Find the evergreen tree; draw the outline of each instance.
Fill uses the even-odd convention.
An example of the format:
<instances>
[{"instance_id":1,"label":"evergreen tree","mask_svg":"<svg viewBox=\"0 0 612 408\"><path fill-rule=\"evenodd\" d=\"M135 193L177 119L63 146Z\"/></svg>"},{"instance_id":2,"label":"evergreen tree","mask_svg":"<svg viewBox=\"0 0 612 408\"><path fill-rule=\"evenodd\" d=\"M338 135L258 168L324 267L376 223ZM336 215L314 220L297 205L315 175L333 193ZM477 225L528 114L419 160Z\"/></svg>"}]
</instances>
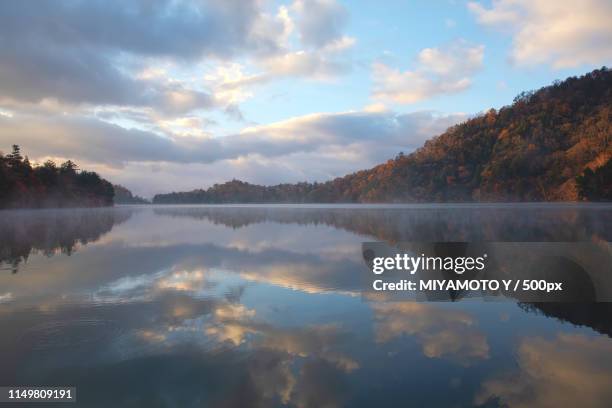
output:
<instances>
[{"instance_id":1,"label":"evergreen tree","mask_svg":"<svg viewBox=\"0 0 612 408\"><path fill-rule=\"evenodd\" d=\"M0 208L26 207L30 208L43 207L104 206L113 204L114 189L110 183L100 177L97 173L78 170L78 166L73 162L68 160L59 167L52 161L47 161L41 166L32 166L27 156L23 159L19 145L13 145L11 154L5 156L0 153Z\"/></svg>"}]
</instances>

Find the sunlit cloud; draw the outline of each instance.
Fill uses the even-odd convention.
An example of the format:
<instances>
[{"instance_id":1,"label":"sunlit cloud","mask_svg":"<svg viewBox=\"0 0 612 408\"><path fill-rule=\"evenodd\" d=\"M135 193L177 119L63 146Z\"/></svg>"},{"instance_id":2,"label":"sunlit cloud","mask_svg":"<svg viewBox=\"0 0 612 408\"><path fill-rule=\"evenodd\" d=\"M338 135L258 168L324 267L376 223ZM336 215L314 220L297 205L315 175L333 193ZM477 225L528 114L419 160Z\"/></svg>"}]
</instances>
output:
<instances>
[{"instance_id":1,"label":"sunlit cloud","mask_svg":"<svg viewBox=\"0 0 612 408\"><path fill-rule=\"evenodd\" d=\"M513 42L510 56L515 63L522 65L533 65L547 63L558 69L578 66L582 64L606 64L612 62L612 26L609 19L612 14L612 3L606 0L589 0L578 3L550 0L494 0L489 8L478 2L468 2L468 8L476 17L479 23L499 29L512 35Z\"/></svg>"},{"instance_id":2,"label":"sunlit cloud","mask_svg":"<svg viewBox=\"0 0 612 408\"><path fill-rule=\"evenodd\" d=\"M426 48L420 51L413 70L402 71L381 62L375 62L372 67L374 86L372 95L375 100L403 104L413 103L439 95L456 93L465 90L472 85L472 76L482 68L484 52L484 45L471 45L464 41L459 41L448 46L440 48Z\"/></svg>"}]
</instances>

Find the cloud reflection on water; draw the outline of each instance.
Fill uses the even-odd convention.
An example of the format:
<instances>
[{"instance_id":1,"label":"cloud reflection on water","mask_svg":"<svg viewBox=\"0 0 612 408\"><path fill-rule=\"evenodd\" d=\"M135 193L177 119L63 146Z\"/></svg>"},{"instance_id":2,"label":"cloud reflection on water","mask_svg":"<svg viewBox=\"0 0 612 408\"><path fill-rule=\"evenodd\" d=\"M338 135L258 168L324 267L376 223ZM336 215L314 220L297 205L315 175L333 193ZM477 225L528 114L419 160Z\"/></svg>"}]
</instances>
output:
<instances>
[{"instance_id":1,"label":"cloud reflection on water","mask_svg":"<svg viewBox=\"0 0 612 408\"><path fill-rule=\"evenodd\" d=\"M609 352L611 340L542 316L526 314L510 303L479 308L470 303L438 304L387 301L381 297L362 296L358 273L365 267L361 259L361 241L375 239L389 241L417 239L449 240L470 239L609 240L609 211L554 206L548 209L480 208L274 208L174 207L79 211L71 225L71 212L36 212L28 222L29 211L11 218L0 214L0 223L10 232L1 238L3 260L12 266L17 255L16 273L0 271L0 323L5 330L0 337L0 383L77 383L85 402L97 400L99 406L139 404L238 406L357 406L372 397L381 403L414 403L422 397L438 406L453 399L469 405L497 398L511 405L557 401L548 390L566 385L566 379L553 376L568 369L579 371L593 396L609 397L599 385L610 378L612 363L595 355ZM563 305L547 304L547 315L589 326L605 333L612 325L608 314L578 313L579 308L563 309ZM499 339L489 317L514 314L507 324L516 324L516 338L507 344ZM498 357L512 352L517 347L521 372L500 379L500 373L509 370ZM420 372L437 385L454 384L448 392L431 394L413 375ZM545 328L532 325L530 318L552 325L561 334L552 340L534 335ZM542 365L538 360L551 357L566 363L566 368ZM98 391L101 382L116 390L111 397ZM77 251L53 251L73 244L77 242ZM44 236L20 233L25 230L44 231ZM576 360L562 357L575 352Z\"/></svg>"}]
</instances>

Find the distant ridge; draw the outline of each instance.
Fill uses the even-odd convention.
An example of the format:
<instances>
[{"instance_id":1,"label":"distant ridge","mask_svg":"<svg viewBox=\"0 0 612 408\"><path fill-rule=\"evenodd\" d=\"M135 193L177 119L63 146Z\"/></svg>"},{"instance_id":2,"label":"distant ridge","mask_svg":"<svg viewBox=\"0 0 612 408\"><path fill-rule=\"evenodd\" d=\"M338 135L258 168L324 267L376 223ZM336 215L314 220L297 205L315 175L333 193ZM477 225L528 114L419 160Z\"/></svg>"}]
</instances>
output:
<instances>
[{"instance_id":1,"label":"distant ridge","mask_svg":"<svg viewBox=\"0 0 612 408\"><path fill-rule=\"evenodd\" d=\"M426 142L423 147L408 155L401 154L383 164L323 183L304 183L261 186L235 180L213 186L208 189L156 195L152 203L257 203L376 202L444 202L495 201L541 201L612 200L612 126L610 120L612 109L612 72L604 67L580 77L571 77L533 92L524 92L517 96L512 104L497 111L492 109L485 114L452 127L442 134Z\"/></svg>"}]
</instances>

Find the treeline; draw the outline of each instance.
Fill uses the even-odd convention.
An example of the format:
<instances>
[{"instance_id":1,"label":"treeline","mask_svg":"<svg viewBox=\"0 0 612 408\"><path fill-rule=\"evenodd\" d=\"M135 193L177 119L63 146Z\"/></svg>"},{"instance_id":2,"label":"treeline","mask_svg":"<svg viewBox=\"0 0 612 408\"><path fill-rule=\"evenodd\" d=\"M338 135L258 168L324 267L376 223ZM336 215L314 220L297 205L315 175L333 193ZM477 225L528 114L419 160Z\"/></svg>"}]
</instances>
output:
<instances>
[{"instance_id":1,"label":"treeline","mask_svg":"<svg viewBox=\"0 0 612 408\"><path fill-rule=\"evenodd\" d=\"M123 186L119 185L113 185L115 194L114 197L114 204L150 204L149 201L137 195L134 195L130 190Z\"/></svg>"},{"instance_id":2,"label":"treeline","mask_svg":"<svg viewBox=\"0 0 612 408\"><path fill-rule=\"evenodd\" d=\"M100 177L97 173L78 169L77 165L69 160L59 165L50 160L41 165L32 165L27 157L23 158L19 145L13 145L12 153L6 155L0 154L0 208L31 208L54 207L79 207L108 206L113 205L114 190L112 184Z\"/></svg>"},{"instance_id":3,"label":"treeline","mask_svg":"<svg viewBox=\"0 0 612 408\"><path fill-rule=\"evenodd\" d=\"M155 195L153 199L153 204L188 203L260 203L279 202L290 203L313 202L325 202L322 196L318 195L318 188L327 183L310 183L282 184L274 186L264 186L252 184L238 180L233 180L222 184L216 184L206 190L200 189L187 192L181 192Z\"/></svg>"},{"instance_id":4,"label":"treeline","mask_svg":"<svg viewBox=\"0 0 612 408\"><path fill-rule=\"evenodd\" d=\"M485 114L449 128L446 132L426 142L424 146L409 155L401 154L383 164L323 183L282 184L274 186L261 186L235 180L222 184L216 184L208 189L155 195L153 203L250 203L283 202L289 203L328 202L400 202L533 201L612 200L610 194L612 158L612 125L610 119L612 111L612 72L605 67L580 77L572 77L536 91L523 93L516 97L512 105L496 110L492 109Z\"/></svg>"}]
</instances>

